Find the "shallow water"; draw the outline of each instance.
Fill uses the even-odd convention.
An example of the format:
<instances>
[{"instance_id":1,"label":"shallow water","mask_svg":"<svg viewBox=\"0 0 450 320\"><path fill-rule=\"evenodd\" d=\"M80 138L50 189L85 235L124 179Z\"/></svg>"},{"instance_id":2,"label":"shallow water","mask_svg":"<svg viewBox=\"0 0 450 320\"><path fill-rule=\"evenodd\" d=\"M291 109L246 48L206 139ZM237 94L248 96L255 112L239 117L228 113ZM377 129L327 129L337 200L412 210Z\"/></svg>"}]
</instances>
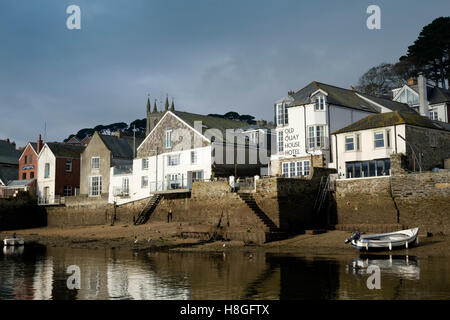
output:
<instances>
[{"instance_id":1,"label":"shallow water","mask_svg":"<svg viewBox=\"0 0 450 320\"><path fill-rule=\"evenodd\" d=\"M0 299L148 299L152 300L167 299L379 299L450 299L450 259L446 257L417 258L410 256L360 256L357 252L353 257L333 256L311 256L276 254L262 252L238 251L219 253L155 252L135 252L128 250L100 249L75 249L38 246L27 246L20 248L4 248L0 254ZM80 289L69 289L67 283L69 276L67 269L73 265L78 266L80 271ZM366 272L376 266L380 269L380 289L369 289L367 283L370 274Z\"/></svg>"}]
</instances>

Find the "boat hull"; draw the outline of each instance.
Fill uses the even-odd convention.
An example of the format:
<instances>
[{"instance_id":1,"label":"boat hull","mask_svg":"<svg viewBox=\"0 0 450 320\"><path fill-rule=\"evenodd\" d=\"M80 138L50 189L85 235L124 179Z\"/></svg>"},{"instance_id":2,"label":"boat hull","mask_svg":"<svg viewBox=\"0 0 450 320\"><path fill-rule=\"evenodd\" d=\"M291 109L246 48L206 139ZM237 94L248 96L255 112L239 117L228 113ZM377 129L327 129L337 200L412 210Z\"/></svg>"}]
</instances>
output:
<instances>
[{"instance_id":1,"label":"boat hull","mask_svg":"<svg viewBox=\"0 0 450 320\"><path fill-rule=\"evenodd\" d=\"M357 249L362 251L389 250L408 248L414 245L418 245L418 228L414 228L412 229L404 230L390 233L378 234L362 236L358 239L351 242L352 246Z\"/></svg>"},{"instance_id":2,"label":"boat hull","mask_svg":"<svg viewBox=\"0 0 450 320\"><path fill-rule=\"evenodd\" d=\"M24 245L24 240L20 238L11 238L7 239L4 239L3 242L4 246L20 246Z\"/></svg>"}]
</instances>

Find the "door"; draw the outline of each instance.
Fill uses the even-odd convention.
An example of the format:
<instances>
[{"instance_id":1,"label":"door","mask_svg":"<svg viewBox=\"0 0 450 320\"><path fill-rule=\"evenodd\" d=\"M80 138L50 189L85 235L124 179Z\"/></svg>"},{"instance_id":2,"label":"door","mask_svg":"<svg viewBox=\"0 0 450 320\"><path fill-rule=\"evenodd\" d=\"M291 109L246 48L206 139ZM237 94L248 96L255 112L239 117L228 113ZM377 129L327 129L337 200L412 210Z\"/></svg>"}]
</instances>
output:
<instances>
[{"instance_id":1,"label":"door","mask_svg":"<svg viewBox=\"0 0 450 320\"><path fill-rule=\"evenodd\" d=\"M44 192L43 196L44 204L48 204L49 202L49 187L44 187Z\"/></svg>"}]
</instances>

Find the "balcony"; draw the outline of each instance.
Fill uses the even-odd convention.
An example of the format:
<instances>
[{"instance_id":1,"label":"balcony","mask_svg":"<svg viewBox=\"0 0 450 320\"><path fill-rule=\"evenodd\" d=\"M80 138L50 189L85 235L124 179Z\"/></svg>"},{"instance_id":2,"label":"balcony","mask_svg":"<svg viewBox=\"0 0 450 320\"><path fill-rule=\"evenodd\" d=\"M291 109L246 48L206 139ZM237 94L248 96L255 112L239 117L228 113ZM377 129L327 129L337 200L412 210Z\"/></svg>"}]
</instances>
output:
<instances>
[{"instance_id":1,"label":"balcony","mask_svg":"<svg viewBox=\"0 0 450 320\"><path fill-rule=\"evenodd\" d=\"M312 137L308 138L307 152L308 151L325 150L329 150L329 137L323 136L319 136L321 137Z\"/></svg>"}]
</instances>

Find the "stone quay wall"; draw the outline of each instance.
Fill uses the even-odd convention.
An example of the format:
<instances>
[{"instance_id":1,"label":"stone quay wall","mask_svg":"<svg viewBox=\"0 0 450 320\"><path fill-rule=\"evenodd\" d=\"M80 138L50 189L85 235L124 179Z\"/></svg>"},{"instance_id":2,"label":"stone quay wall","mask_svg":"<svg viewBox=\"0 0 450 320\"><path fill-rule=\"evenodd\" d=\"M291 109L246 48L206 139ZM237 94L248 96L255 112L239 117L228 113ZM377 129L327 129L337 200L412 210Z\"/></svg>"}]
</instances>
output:
<instances>
[{"instance_id":1,"label":"stone quay wall","mask_svg":"<svg viewBox=\"0 0 450 320\"><path fill-rule=\"evenodd\" d=\"M338 223L337 228L343 230L353 230L358 227L364 231L391 231L419 226L421 234L426 232L450 234L450 170L440 170L439 172L407 173L403 170L396 168L389 177L337 180L335 196Z\"/></svg>"}]
</instances>

